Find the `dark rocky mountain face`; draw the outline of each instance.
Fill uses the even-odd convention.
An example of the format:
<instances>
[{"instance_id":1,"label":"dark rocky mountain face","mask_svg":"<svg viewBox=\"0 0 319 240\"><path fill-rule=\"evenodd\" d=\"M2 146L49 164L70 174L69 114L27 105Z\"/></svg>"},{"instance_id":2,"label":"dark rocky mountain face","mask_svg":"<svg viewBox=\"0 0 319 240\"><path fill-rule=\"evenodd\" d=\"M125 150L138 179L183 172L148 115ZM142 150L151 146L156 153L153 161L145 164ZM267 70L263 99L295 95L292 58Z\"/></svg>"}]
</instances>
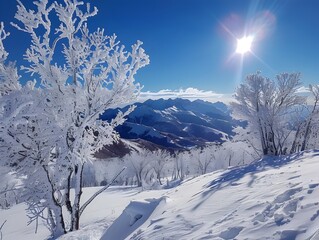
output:
<instances>
[{"instance_id":1,"label":"dark rocky mountain face","mask_svg":"<svg viewBox=\"0 0 319 240\"><path fill-rule=\"evenodd\" d=\"M142 103L136 103L136 108L128 117L125 123L117 128L117 130L122 138L127 139L140 139L144 142L147 141L165 148L182 149L197 146L202 146L210 142L221 142L228 138L230 138L234 135L233 128L239 125L243 125L243 123L231 117L229 109L225 104L220 102L214 103L207 102L200 100L191 101L184 99L176 98L178 99L170 99L148 100ZM121 109L111 109L103 113L101 119L106 121L113 118L119 110L125 111L128 107Z\"/></svg>"}]
</instances>

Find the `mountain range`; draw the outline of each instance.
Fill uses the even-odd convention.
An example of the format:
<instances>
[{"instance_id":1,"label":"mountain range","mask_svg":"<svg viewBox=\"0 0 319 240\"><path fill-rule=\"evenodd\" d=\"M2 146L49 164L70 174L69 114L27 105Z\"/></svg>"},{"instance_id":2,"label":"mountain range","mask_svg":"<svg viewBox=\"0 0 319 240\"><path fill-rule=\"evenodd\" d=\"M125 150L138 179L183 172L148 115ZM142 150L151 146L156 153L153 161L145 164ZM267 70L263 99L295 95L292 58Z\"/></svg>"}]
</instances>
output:
<instances>
[{"instance_id":1,"label":"mountain range","mask_svg":"<svg viewBox=\"0 0 319 240\"><path fill-rule=\"evenodd\" d=\"M244 123L232 118L229 107L221 102L212 103L201 100L190 101L186 99L177 98L175 99L168 99L148 100L142 103L138 103L134 104L136 107L134 111L128 115L126 122L116 129L119 133L122 139L128 139L131 141L155 144L162 148L181 149L186 149L197 146L203 146L210 142L222 142L230 138L234 135L233 129L239 125L244 125ZM123 111L127 110L129 106L119 109L110 109L106 111L101 115L101 119L107 121L115 117L119 110Z\"/></svg>"}]
</instances>

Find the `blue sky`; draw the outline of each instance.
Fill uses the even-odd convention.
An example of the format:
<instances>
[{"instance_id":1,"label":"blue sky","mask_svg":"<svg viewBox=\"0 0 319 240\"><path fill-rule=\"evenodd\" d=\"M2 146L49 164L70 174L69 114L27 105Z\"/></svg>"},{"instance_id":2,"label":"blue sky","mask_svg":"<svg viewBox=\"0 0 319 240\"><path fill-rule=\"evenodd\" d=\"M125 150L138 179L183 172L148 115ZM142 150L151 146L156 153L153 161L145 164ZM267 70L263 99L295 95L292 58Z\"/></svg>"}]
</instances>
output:
<instances>
[{"instance_id":1,"label":"blue sky","mask_svg":"<svg viewBox=\"0 0 319 240\"><path fill-rule=\"evenodd\" d=\"M156 92L166 88L174 90L192 88L219 93L232 93L246 75L260 70L265 75L272 78L276 74L282 72L301 72L304 85L311 83L319 83L319 0L281 0L277 1L265 0L162 0L90 0L91 4L96 6L99 10L98 16L92 17L89 24L92 30L98 27L104 27L109 34L116 33L120 41L128 47L138 40L144 41L144 48L150 56L151 64L139 71L136 78L144 87L144 91ZM0 21L5 22L7 30L11 32L9 39L5 41L5 45L10 53L10 59L20 62L28 43L28 39L25 34L12 28L9 24L13 19L16 9L16 2L0 0ZM252 47L252 52L244 55L234 54L236 47L236 38L242 37L245 33L255 35ZM30 0L21 1L30 5Z\"/></svg>"}]
</instances>

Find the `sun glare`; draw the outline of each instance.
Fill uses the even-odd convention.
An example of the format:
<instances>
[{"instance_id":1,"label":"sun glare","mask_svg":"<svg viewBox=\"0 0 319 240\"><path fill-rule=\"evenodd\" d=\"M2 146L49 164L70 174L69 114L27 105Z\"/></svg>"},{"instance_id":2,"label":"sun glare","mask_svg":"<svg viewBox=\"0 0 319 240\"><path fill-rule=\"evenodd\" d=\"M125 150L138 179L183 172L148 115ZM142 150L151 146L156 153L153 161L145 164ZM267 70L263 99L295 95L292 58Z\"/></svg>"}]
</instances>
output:
<instances>
[{"instance_id":1,"label":"sun glare","mask_svg":"<svg viewBox=\"0 0 319 240\"><path fill-rule=\"evenodd\" d=\"M244 36L243 38L239 39L237 39L237 46L236 53L243 54L244 54L250 51L251 50L252 40L253 42L253 37L251 36Z\"/></svg>"}]
</instances>

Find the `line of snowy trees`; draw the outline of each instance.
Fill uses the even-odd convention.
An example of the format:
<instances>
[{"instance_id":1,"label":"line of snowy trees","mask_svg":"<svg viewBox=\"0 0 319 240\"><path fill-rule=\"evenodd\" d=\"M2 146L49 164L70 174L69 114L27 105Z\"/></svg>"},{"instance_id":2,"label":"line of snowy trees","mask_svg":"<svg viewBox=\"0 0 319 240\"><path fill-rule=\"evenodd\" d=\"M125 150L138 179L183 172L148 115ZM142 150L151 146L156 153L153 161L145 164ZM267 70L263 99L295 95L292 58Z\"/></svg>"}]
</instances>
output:
<instances>
[{"instance_id":1,"label":"line of snowy trees","mask_svg":"<svg viewBox=\"0 0 319 240\"><path fill-rule=\"evenodd\" d=\"M133 151L122 158L114 158L110 159L96 160L84 165L83 171L82 184L84 187L95 186L108 186L114 177L114 173L119 172L124 168L126 168L124 172L116 179L115 184L120 185L133 185L147 189L156 189L175 186L186 178L198 176L219 169L224 169L230 166L235 166L251 162L257 157L253 149L248 149L250 145L240 142L238 147L235 142L225 142L224 144L216 143L200 148L196 148L186 151L181 151L171 152L159 149L155 150L140 149ZM4 174L0 176L0 192L0 207L7 208L19 201L20 191L18 182L12 175ZM236 158L235 156L234 151L236 151Z\"/></svg>"},{"instance_id":2,"label":"line of snowy trees","mask_svg":"<svg viewBox=\"0 0 319 240\"><path fill-rule=\"evenodd\" d=\"M236 117L239 117L248 121L248 127L249 135L245 137L258 140L250 143L264 155L284 155L306 150L314 147L314 143L318 139L317 135L318 129L318 115L319 85L309 86L310 98L308 106L306 96L301 96L298 92L301 86L300 73L284 73L278 74L274 80L262 76L260 72L254 74L248 75L244 83L239 86L234 97L237 101L232 103L232 108Z\"/></svg>"},{"instance_id":3,"label":"line of snowy trees","mask_svg":"<svg viewBox=\"0 0 319 240\"><path fill-rule=\"evenodd\" d=\"M235 166L249 163L258 157L253 148L249 148L248 143L238 142L227 142L223 144L217 143L211 144L205 147L195 148L185 151L179 151L171 152L162 149L154 150L143 149L134 150L122 158L103 159L96 161L90 167L94 169L86 172L86 177L92 181L86 183L89 185L104 185L108 184L113 172L116 172L123 168L123 166L127 167L126 171L117 179L117 184L122 185L135 185L147 189L154 189L172 186L189 177L195 177L219 169L225 169L231 166Z\"/></svg>"},{"instance_id":4,"label":"line of snowy trees","mask_svg":"<svg viewBox=\"0 0 319 240\"><path fill-rule=\"evenodd\" d=\"M141 47L142 43L138 41L129 52L117 40L115 35L107 36L102 28L90 33L87 24L88 19L97 14L98 10L78 0L66 0L50 3L46 0L34 1L34 9L27 9L19 0L15 17L17 21L13 26L27 34L31 39L30 45L23 56L27 64L21 67L22 71L29 73L37 79L29 82L22 86L16 65L7 61L8 54L5 49L3 41L10 36L5 30L2 22L0 26L0 154L0 165L9 167L16 178L21 181L20 191L20 200L28 203L28 215L33 222L43 219L55 237L70 231L79 229L80 218L84 206L80 205L82 193L84 164L93 160L93 154L105 145L116 141L119 137L114 128L123 122L125 118L134 108L129 108L127 112L119 112L115 118L108 122L99 120L99 115L109 108L115 108L123 104L128 104L137 97L141 89L139 84L135 83L134 77L138 70L149 63L149 58ZM65 206L69 217L62 210Z\"/></svg>"}]
</instances>

